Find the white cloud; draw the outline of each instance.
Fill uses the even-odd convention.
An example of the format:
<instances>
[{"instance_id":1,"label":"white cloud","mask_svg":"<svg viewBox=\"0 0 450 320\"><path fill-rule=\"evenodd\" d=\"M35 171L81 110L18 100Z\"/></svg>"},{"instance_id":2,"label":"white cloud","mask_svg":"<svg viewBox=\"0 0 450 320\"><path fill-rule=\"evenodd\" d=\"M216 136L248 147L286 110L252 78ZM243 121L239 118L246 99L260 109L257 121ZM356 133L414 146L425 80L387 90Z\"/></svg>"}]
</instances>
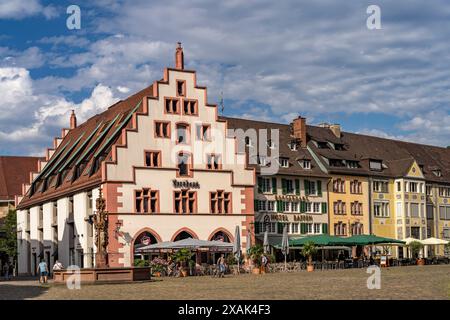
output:
<instances>
[{"instance_id":1,"label":"white cloud","mask_svg":"<svg viewBox=\"0 0 450 320\"><path fill-rule=\"evenodd\" d=\"M0 68L0 94L3 98L0 103L0 153L5 153L1 148L8 147L8 153L17 149L17 153L35 154L41 152L41 156L45 148L50 146L54 133L60 133L60 129L68 127L71 109L75 110L80 123L105 109L119 100L109 87L99 84L94 88L90 96L77 104L67 100L64 97L46 94L41 94L34 91L33 81L30 77L28 70L21 68ZM27 144L20 144L23 140Z\"/></svg>"},{"instance_id":2,"label":"white cloud","mask_svg":"<svg viewBox=\"0 0 450 320\"><path fill-rule=\"evenodd\" d=\"M57 10L52 6L43 7L39 0L0 0L0 19L14 19L19 20L27 17L36 15L43 14L46 19L50 19L57 16Z\"/></svg>"}]
</instances>

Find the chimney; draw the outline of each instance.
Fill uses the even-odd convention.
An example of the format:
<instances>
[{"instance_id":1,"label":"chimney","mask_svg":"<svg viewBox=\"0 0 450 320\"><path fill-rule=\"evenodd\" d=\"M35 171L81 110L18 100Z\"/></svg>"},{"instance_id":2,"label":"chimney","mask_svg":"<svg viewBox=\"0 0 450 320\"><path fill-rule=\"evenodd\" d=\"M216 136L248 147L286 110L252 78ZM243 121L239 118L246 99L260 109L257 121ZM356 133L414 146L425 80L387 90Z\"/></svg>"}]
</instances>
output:
<instances>
[{"instance_id":1,"label":"chimney","mask_svg":"<svg viewBox=\"0 0 450 320\"><path fill-rule=\"evenodd\" d=\"M299 116L298 118L294 119L292 124L293 134L295 138L300 140L300 145L302 148L306 148L307 141L306 140L306 118Z\"/></svg>"},{"instance_id":2,"label":"chimney","mask_svg":"<svg viewBox=\"0 0 450 320\"><path fill-rule=\"evenodd\" d=\"M181 46L181 42L178 42L177 45L175 56L175 68L181 70L185 69L184 68L184 58L183 49Z\"/></svg>"},{"instance_id":3,"label":"chimney","mask_svg":"<svg viewBox=\"0 0 450 320\"><path fill-rule=\"evenodd\" d=\"M330 129L337 138L340 138L341 136L341 128L339 124L333 124L329 126Z\"/></svg>"},{"instance_id":4,"label":"chimney","mask_svg":"<svg viewBox=\"0 0 450 320\"><path fill-rule=\"evenodd\" d=\"M77 121L76 116L74 111L73 109L70 117L70 129L75 129L77 126Z\"/></svg>"}]
</instances>

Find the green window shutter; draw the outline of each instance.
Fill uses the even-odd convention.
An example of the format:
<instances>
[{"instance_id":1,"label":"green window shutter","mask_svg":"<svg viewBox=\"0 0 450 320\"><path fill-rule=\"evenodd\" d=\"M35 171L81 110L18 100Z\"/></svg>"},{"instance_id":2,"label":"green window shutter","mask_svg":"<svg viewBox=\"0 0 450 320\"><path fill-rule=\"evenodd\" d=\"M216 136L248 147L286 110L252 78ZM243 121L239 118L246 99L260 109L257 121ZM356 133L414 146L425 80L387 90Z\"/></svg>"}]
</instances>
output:
<instances>
[{"instance_id":1,"label":"green window shutter","mask_svg":"<svg viewBox=\"0 0 450 320\"><path fill-rule=\"evenodd\" d=\"M318 180L317 183L317 188L318 196L322 196L322 184L320 180Z\"/></svg>"},{"instance_id":2,"label":"green window shutter","mask_svg":"<svg viewBox=\"0 0 450 320\"><path fill-rule=\"evenodd\" d=\"M304 180L304 183L305 195L309 195L310 193L310 185L309 180Z\"/></svg>"},{"instance_id":3,"label":"green window shutter","mask_svg":"<svg viewBox=\"0 0 450 320\"><path fill-rule=\"evenodd\" d=\"M281 200L277 200L276 205L277 203L277 212L282 212L282 202Z\"/></svg>"},{"instance_id":4,"label":"green window shutter","mask_svg":"<svg viewBox=\"0 0 450 320\"><path fill-rule=\"evenodd\" d=\"M328 225L327 223L323 223L322 226L322 233L324 234L328 234Z\"/></svg>"},{"instance_id":5,"label":"green window shutter","mask_svg":"<svg viewBox=\"0 0 450 320\"><path fill-rule=\"evenodd\" d=\"M282 194L287 194L287 184L285 179L283 179L281 180L282 184Z\"/></svg>"},{"instance_id":6,"label":"green window shutter","mask_svg":"<svg viewBox=\"0 0 450 320\"><path fill-rule=\"evenodd\" d=\"M257 234L261 232L261 223L259 222L255 222L255 234Z\"/></svg>"},{"instance_id":7,"label":"green window shutter","mask_svg":"<svg viewBox=\"0 0 450 320\"><path fill-rule=\"evenodd\" d=\"M327 213L327 204L328 203L324 202L322 204L322 213Z\"/></svg>"},{"instance_id":8,"label":"green window shutter","mask_svg":"<svg viewBox=\"0 0 450 320\"><path fill-rule=\"evenodd\" d=\"M299 179L295 179L295 183L296 195L300 195L300 181Z\"/></svg>"},{"instance_id":9,"label":"green window shutter","mask_svg":"<svg viewBox=\"0 0 450 320\"><path fill-rule=\"evenodd\" d=\"M279 222L277 224L277 230L278 234L282 234L283 232L283 230L284 224Z\"/></svg>"},{"instance_id":10,"label":"green window shutter","mask_svg":"<svg viewBox=\"0 0 450 320\"><path fill-rule=\"evenodd\" d=\"M263 181L262 177L258 177L258 193L262 193Z\"/></svg>"},{"instance_id":11,"label":"green window shutter","mask_svg":"<svg viewBox=\"0 0 450 320\"><path fill-rule=\"evenodd\" d=\"M306 211L306 205L305 201L301 201L300 204L300 212L303 213Z\"/></svg>"},{"instance_id":12,"label":"green window shutter","mask_svg":"<svg viewBox=\"0 0 450 320\"><path fill-rule=\"evenodd\" d=\"M301 223L300 226L300 228L301 234L305 234L306 232L306 227L305 223Z\"/></svg>"},{"instance_id":13,"label":"green window shutter","mask_svg":"<svg viewBox=\"0 0 450 320\"><path fill-rule=\"evenodd\" d=\"M273 194L277 194L277 180L275 176L273 179L272 177L272 192Z\"/></svg>"}]
</instances>

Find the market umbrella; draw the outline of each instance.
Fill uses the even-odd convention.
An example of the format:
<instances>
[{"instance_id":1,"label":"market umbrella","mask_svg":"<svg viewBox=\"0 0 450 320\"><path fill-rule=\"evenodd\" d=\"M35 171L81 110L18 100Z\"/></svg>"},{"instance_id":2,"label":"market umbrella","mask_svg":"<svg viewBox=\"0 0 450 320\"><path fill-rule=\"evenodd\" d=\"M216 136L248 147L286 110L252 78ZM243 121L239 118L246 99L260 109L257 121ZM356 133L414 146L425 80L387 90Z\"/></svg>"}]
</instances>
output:
<instances>
[{"instance_id":1,"label":"market umbrella","mask_svg":"<svg viewBox=\"0 0 450 320\"><path fill-rule=\"evenodd\" d=\"M251 236L250 232L247 232L246 245L246 252L248 253L252 245L251 242Z\"/></svg>"},{"instance_id":2,"label":"market umbrella","mask_svg":"<svg viewBox=\"0 0 450 320\"><path fill-rule=\"evenodd\" d=\"M268 253L269 249L269 244L268 231L266 228L264 235L264 239L263 243L264 253Z\"/></svg>"},{"instance_id":3,"label":"market umbrella","mask_svg":"<svg viewBox=\"0 0 450 320\"><path fill-rule=\"evenodd\" d=\"M307 236L299 238L293 238L289 240L289 245L292 247L302 247L305 243L309 242L313 242L316 246L334 246L351 245L347 239L348 238L343 238L335 236L331 236L326 234L320 234L322 235L317 235Z\"/></svg>"},{"instance_id":4,"label":"market umbrella","mask_svg":"<svg viewBox=\"0 0 450 320\"><path fill-rule=\"evenodd\" d=\"M427 247L431 245L432 246L446 245L450 242L442 239L440 239L433 237L431 237L421 241L426 247L424 249L424 253L426 252L428 253Z\"/></svg>"},{"instance_id":5,"label":"market umbrella","mask_svg":"<svg viewBox=\"0 0 450 320\"><path fill-rule=\"evenodd\" d=\"M287 228L287 224L285 224L283 229L282 244L282 252L284 256L285 260L285 269L287 272L287 256L289 253L289 241Z\"/></svg>"},{"instance_id":6,"label":"market umbrella","mask_svg":"<svg viewBox=\"0 0 450 320\"><path fill-rule=\"evenodd\" d=\"M239 262L241 255L241 251L240 246L241 248L240 235L240 230L239 226L236 226L234 242L233 249L233 253L237 260L238 274L239 272Z\"/></svg>"},{"instance_id":7,"label":"market umbrella","mask_svg":"<svg viewBox=\"0 0 450 320\"><path fill-rule=\"evenodd\" d=\"M421 243L425 245L445 245L449 243L449 241L444 240L432 237L424 240L421 240Z\"/></svg>"},{"instance_id":8,"label":"market umbrella","mask_svg":"<svg viewBox=\"0 0 450 320\"><path fill-rule=\"evenodd\" d=\"M367 245L386 244L405 244L405 241L390 238L375 236L377 235L355 235L350 237L345 239L346 240L348 244L355 245Z\"/></svg>"},{"instance_id":9,"label":"market umbrella","mask_svg":"<svg viewBox=\"0 0 450 320\"><path fill-rule=\"evenodd\" d=\"M411 242L417 241L421 243L423 242L421 240L410 237L409 237L407 238L406 238L402 240L405 244L406 245L408 246Z\"/></svg>"}]
</instances>

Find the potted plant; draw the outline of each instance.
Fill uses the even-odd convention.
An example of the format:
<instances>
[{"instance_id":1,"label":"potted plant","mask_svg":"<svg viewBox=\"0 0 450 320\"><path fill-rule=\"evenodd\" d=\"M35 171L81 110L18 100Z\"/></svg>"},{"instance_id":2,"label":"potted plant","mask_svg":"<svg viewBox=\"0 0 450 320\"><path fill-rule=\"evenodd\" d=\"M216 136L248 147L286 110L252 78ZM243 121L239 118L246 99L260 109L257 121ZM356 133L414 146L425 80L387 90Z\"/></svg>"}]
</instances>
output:
<instances>
[{"instance_id":1,"label":"potted plant","mask_svg":"<svg viewBox=\"0 0 450 320\"><path fill-rule=\"evenodd\" d=\"M425 265L425 259L419 257L419 255L424 246L423 245L421 242L417 241L412 241L409 245L409 247L412 253L413 258L416 258L416 261L417 265Z\"/></svg>"},{"instance_id":2,"label":"potted plant","mask_svg":"<svg viewBox=\"0 0 450 320\"><path fill-rule=\"evenodd\" d=\"M261 272L261 259L264 252L264 250L262 246L258 244L251 247L250 248L248 254L253 264L252 274L260 274Z\"/></svg>"},{"instance_id":3,"label":"potted plant","mask_svg":"<svg viewBox=\"0 0 450 320\"><path fill-rule=\"evenodd\" d=\"M307 271L310 272L314 271L314 266L312 262L312 257L317 251L317 249L314 243L315 242L309 241L305 243L302 249L302 253L307 259Z\"/></svg>"},{"instance_id":4,"label":"potted plant","mask_svg":"<svg viewBox=\"0 0 450 320\"><path fill-rule=\"evenodd\" d=\"M166 272L167 266L168 264L166 260L162 258L156 257L158 258L154 258L151 262L150 265L152 273L155 277L161 277L162 274Z\"/></svg>"},{"instance_id":5,"label":"potted plant","mask_svg":"<svg viewBox=\"0 0 450 320\"><path fill-rule=\"evenodd\" d=\"M192 252L188 249L184 248L182 248L175 253L173 259L176 261L174 262L180 263L181 269L181 274L184 278L185 277L188 275L187 268L187 264L189 260L190 260L192 256Z\"/></svg>"},{"instance_id":6,"label":"potted plant","mask_svg":"<svg viewBox=\"0 0 450 320\"><path fill-rule=\"evenodd\" d=\"M137 267L148 267L149 265L148 261L143 259L135 259L134 262L134 266Z\"/></svg>"}]
</instances>

